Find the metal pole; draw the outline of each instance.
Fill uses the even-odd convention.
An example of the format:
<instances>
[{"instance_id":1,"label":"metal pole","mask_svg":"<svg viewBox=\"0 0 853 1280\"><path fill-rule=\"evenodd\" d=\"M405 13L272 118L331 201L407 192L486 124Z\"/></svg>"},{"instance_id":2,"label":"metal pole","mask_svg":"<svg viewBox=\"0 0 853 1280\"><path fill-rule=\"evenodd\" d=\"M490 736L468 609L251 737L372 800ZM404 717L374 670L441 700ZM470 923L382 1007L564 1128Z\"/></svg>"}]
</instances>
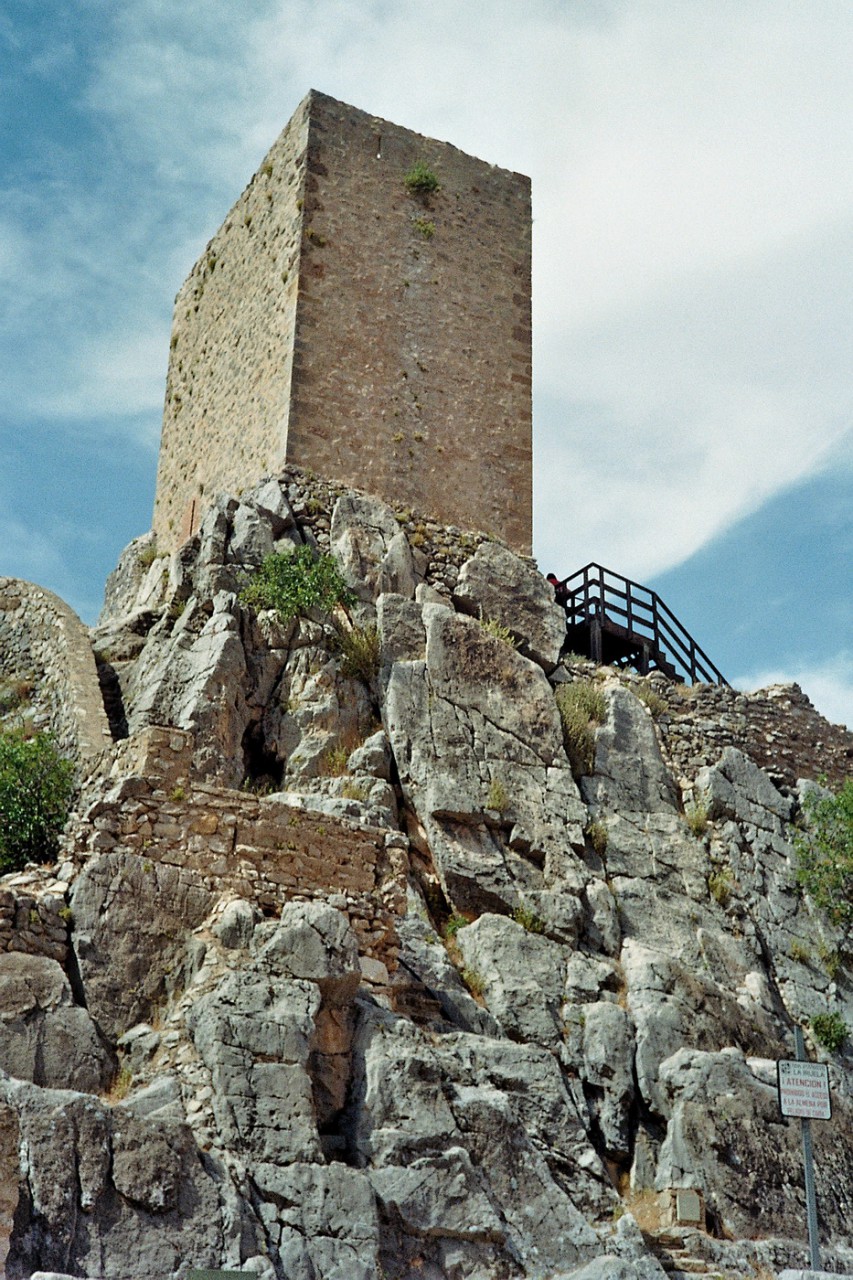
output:
<instances>
[{"instance_id":1,"label":"metal pole","mask_svg":"<svg viewBox=\"0 0 853 1280\"><path fill-rule=\"evenodd\" d=\"M811 1269L818 1272L821 1268L818 1235L818 1227L810 1120L802 1117L801 1125L805 1180L805 1185ZM798 1025L794 1027L796 1055L798 1061L807 1061L802 1030Z\"/></svg>"}]
</instances>

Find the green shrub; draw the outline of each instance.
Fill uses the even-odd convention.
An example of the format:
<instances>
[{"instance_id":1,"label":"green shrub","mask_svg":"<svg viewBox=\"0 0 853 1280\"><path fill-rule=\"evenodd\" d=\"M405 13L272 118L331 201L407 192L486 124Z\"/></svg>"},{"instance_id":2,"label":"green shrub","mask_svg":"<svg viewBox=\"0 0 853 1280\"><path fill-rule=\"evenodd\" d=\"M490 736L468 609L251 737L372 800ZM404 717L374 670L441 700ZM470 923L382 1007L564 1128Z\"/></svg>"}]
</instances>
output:
<instances>
[{"instance_id":1,"label":"green shrub","mask_svg":"<svg viewBox=\"0 0 853 1280\"><path fill-rule=\"evenodd\" d=\"M241 593L240 598L243 603L258 609L274 609L283 623L315 609L328 614L336 605L350 605L355 599L347 586L332 555L316 556L310 547L303 546L290 553L274 553L266 557L261 566Z\"/></svg>"},{"instance_id":2,"label":"green shrub","mask_svg":"<svg viewBox=\"0 0 853 1280\"><path fill-rule=\"evenodd\" d=\"M349 748L345 745L339 745L326 752L322 758L320 766L321 775L329 777L341 776L346 772L348 758L351 753Z\"/></svg>"},{"instance_id":3,"label":"green shrub","mask_svg":"<svg viewBox=\"0 0 853 1280\"><path fill-rule=\"evenodd\" d=\"M815 1041L831 1053L837 1053L841 1048L848 1034L848 1029L841 1015L837 1012L816 1014L811 1020L811 1028Z\"/></svg>"},{"instance_id":4,"label":"green shrub","mask_svg":"<svg viewBox=\"0 0 853 1280\"><path fill-rule=\"evenodd\" d=\"M799 940L794 940L790 947L790 955L792 959L804 965L810 965L811 961L811 954L807 946Z\"/></svg>"},{"instance_id":5,"label":"green shrub","mask_svg":"<svg viewBox=\"0 0 853 1280\"><path fill-rule=\"evenodd\" d=\"M369 788L367 784L349 780L343 784L340 794L342 798L349 799L363 803L367 801L369 794Z\"/></svg>"},{"instance_id":6,"label":"green shrub","mask_svg":"<svg viewBox=\"0 0 853 1280\"><path fill-rule=\"evenodd\" d=\"M149 566L164 553L158 551L156 543L151 542L137 552L137 562L141 568L151 567Z\"/></svg>"},{"instance_id":7,"label":"green shrub","mask_svg":"<svg viewBox=\"0 0 853 1280\"><path fill-rule=\"evenodd\" d=\"M434 222L427 219L418 217L413 219L413 226L425 239L429 240L434 237L436 228Z\"/></svg>"},{"instance_id":8,"label":"green shrub","mask_svg":"<svg viewBox=\"0 0 853 1280\"><path fill-rule=\"evenodd\" d=\"M490 617L485 619L481 617L480 622L484 631L495 638L513 648L517 648L517 642L511 630L496 619Z\"/></svg>"},{"instance_id":9,"label":"green shrub","mask_svg":"<svg viewBox=\"0 0 853 1280\"><path fill-rule=\"evenodd\" d=\"M838 793L834 795L811 793L806 796L803 806L807 829L794 839L798 862L797 879L802 888L832 923L848 931L853 924L853 779L847 779Z\"/></svg>"},{"instance_id":10,"label":"green shrub","mask_svg":"<svg viewBox=\"0 0 853 1280\"><path fill-rule=\"evenodd\" d=\"M453 938L461 928L466 926L471 922L464 916L454 912L448 919L444 927L443 933L445 937Z\"/></svg>"},{"instance_id":11,"label":"green shrub","mask_svg":"<svg viewBox=\"0 0 853 1280\"><path fill-rule=\"evenodd\" d=\"M464 967L461 971L460 976L471 994L476 998L482 998L485 988L485 983L483 978L479 971L470 967Z\"/></svg>"},{"instance_id":12,"label":"green shrub","mask_svg":"<svg viewBox=\"0 0 853 1280\"><path fill-rule=\"evenodd\" d=\"M60 756L48 735L40 733L28 737L20 728L0 732L0 873L22 869L28 861L47 862L54 858L58 850L59 837L65 825L73 792L73 765Z\"/></svg>"},{"instance_id":13,"label":"green shrub","mask_svg":"<svg viewBox=\"0 0 853 1280\"><path fill-rule=\"evenodd\" d=\"M555 696L562 726L564 745L575 778L591 775L594 771L595 751L595 727L604 723L606 712L604 694L589 680L576 680L558 686Z\"/></svg>"},{"instance_id":14,"label":"green shrub","mask_svg":"<svg viewBox=\"0 0 853 1280\"><path fill-rule=\"evenodd\" d=\"M440 189L438 177L423 161L417 161L406 173L403 180L406 187L410 194L422 196L428 195Z\"/></svg>"},{"instance_id":15,"label":"green shrub","mask_svg":"<svg viewBox=\"0 0 853 1280\"><path fill-rule=\"evenodd\" d=\"M348 678L360 678L369 684L376 676L379 669L381 645L379 633L375 624L366 627L354 626L348 630L342 626L337 626L335 644L339 656L341 673Z\"/></svg>"},{"instance_id":16,"label":"green shrub","mask_svg":"<svg viewBox=\"0 0 853 1280\"><path fill-rule=\"evenodd\" d=\"M641 682L632 687L638 697L648 708L653 719L657 720L667 709L667 704L664 698L653 688L645 682Z\"/></svg>"}]
</instances>

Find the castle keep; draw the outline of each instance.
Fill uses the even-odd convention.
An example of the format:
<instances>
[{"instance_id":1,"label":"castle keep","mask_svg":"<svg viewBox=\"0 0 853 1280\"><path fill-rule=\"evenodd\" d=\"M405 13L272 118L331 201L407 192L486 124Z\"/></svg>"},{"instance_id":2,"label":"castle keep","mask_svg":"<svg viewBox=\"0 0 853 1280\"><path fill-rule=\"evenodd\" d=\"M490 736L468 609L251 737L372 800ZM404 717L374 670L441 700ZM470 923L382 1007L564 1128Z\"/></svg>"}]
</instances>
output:
<instances>
[{"instance_id":1,"label":"castle keep","mask_svg":"<svg viewBox=\"0 0 853 1280\"><path fill-rule=\"evenodd\" d=\"M530 552L532 515L530 213L530 181L312 91L306 97L191 272L176 298L153 526L162 547L174 547L196 530L207 503L220 491L238 492L288 462L461 526L497 534L519 552ZM412 190L405 178L417 164L426 167L440 183L435 192Z\"/></svg>"}]
</instances>

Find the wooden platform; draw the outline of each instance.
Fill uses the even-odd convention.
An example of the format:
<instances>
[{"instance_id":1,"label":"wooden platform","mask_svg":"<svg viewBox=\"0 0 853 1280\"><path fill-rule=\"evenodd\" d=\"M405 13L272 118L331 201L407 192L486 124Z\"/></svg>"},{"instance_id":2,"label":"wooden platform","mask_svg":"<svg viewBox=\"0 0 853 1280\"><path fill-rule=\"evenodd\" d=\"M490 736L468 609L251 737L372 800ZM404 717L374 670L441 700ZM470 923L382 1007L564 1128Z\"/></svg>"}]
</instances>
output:
<instances>
[{"instance_id":1,"label":"wooden platform","mask_svg":"<svg viewBox=\"0 0 853 1280\"><path fill-rule=\"evenodd\" d=\"M599 663L632 668L643 674L658 670L673 680L728 685L727 680L655 592L595 563L591 563L555 585L556 600L567 610L567 648Z\"/></svg>"}]
</instances>

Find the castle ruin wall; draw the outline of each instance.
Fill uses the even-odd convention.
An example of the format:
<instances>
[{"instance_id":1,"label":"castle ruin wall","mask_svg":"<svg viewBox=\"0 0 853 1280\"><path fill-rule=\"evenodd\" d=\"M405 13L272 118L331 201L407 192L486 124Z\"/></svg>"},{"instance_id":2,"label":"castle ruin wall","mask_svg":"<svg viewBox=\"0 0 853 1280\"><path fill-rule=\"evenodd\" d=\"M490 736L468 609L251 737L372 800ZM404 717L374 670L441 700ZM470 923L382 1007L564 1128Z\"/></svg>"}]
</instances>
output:
<instances>
[{"instance_id":1,"label":"castle ruin wall","mask_svg":"<svg viewBox=\"0 0 853 1280\"><path fill-rule=\"evenodd\" d=\"M0 578L0 675L34 682L35 727L50 730L61 753L77 760L95 755L111 744L112 739L87 628L70 607L50 591L20 579Z\"/></svg>"}]
</instances>

